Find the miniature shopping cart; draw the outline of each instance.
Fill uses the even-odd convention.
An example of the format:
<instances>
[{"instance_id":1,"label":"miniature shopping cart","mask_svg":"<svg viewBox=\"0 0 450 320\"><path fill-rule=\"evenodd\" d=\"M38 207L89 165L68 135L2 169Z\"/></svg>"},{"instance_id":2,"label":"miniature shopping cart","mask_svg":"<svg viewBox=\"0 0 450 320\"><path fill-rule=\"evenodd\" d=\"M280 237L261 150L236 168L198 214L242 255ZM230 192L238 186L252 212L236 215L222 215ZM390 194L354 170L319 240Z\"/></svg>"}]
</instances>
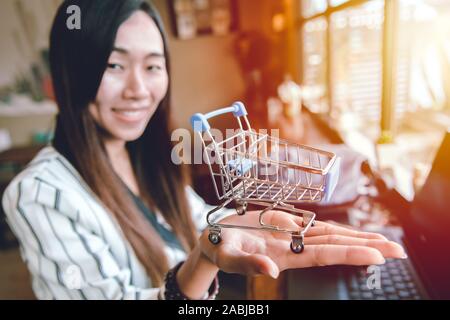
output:
<instances>
[{"instance_id":1,"label":"miniature shopping cart","mask_svg":"<svg viewBox=\"0 0 450 320\"><path fill-rule=\"evenodd\" d=\"M243 103L237 101L232 106L220 109L204 114L197 113L191 117L191 124L195 132L199 133L203 146L204 159L208 165L217 197L224 202L207 213L207 219L209 230L209 241L214 244L221 243L221 228L239 228L287 233L291 235L291 250L296 253L304 251L304 236L314 224L315 218L315 213L297 208L294 205L309 202L318 202L324 199L329 199L336 186L339 174L339 158L333 153L302 145L290 143L264 133L258 133L252 129L247 117L247 112ZM249 204L264 208L259 212L259 225L251 226L219 223L211 220L212 215L234 201L237 215L244 215ZM264 223L264 214L274 209L283 211L303 217L301 226L297 229L288 229L273 225ZM208 123L208 119L231 112L235 117L239 126L233 133L219 141Z\"/></svg>"}]
</instances>

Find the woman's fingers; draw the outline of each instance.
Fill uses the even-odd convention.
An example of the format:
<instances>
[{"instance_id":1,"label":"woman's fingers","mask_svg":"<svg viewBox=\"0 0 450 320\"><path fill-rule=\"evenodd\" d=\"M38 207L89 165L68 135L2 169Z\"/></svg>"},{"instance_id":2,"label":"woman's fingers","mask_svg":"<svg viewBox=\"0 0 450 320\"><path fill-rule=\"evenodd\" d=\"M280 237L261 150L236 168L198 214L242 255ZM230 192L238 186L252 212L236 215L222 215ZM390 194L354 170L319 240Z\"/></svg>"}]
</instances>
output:
<instances>
[{"instance_id":1,"label":"woman's fingers","mask_svg":"<svg viewBox=\"0 0 450 320\"><path fill-rule=\"evenodd\" d=\"M347 265L372 265L383 264L385 260L382 254L376 249L364 246L354 246L327 244L322 244L318 245L307 245L301 254L295 254L287 250L284 263L282 265L282 270L287 269L309 267L315 266L338 265L344 264Z\"/></svg>"},{"instance_id":2,"label":"woman's fingers","mask_svg":"<svg viewBox=\"0 0 450 320\"><path fill-rule=\"evenodd\" d=\"M358 238L333 234L335 235L326 235L322 236L306 237L304 241L306 245L331 244L339 245L356 246L364 246L373 248L378 250L386 258L405 258L405 252L403 248L398 244L392 241L376 239Z\"/></svg>"},{"instance_id":3,"label":"woman's fingers","mask_svg":"<svg viewBox=\"0 0 450 320\"><path fill-rule=\"evenodd\" d=\"M356 230L350 227L346 227L339 225L315 220L315 226L309 229L305 236L318 236L323 235L336 234L360 238L373 239L387 240L387 238L380 234L376 233L368 232L364 232ZM287 225L291 228L295 226L302 228L303 226L303 219L302 217L284 212L276 211L272 211L273 213L271 219L272 222L284 221L283 226Z\"/></svg>"},{"instance_id":4,"label":"woman's fingers","mask_svg":"<svg viewBox=\"0 0 450 320\"><path fill-rule=\"evenodd\" d=\"M314 227L310 228L306 234L307 237L312 236L316 236L336 234L352 237L370 239L388 240L382 235L377 233L357 231L349 227L345 227L329 223L318 221L316 219ZM277 226L284 229L295 230L303 227L303 218L283 211L272 210L263 215L263 219L264 223ZM259 217L259 212L255 211L248 211L253 221L251 225L258 224L257 218ZM244 220L239 217L236 219L239 219Z\"/></svg>"},{"instance_id":5,"label":"woman's fingers","mask_svg":"<svg viewBox=\"0 0 450 320\"><path fill-rule=\"evenodd\" d=\"M346 236L358 238L371 239L387 240L387 238L380 234L376 233L359 231L344 227L330 224L318 221L317 220L314 227L310 228L306 234L307 237L327 235L333 235L333 234Z\"/></svg>"}]
</instances>

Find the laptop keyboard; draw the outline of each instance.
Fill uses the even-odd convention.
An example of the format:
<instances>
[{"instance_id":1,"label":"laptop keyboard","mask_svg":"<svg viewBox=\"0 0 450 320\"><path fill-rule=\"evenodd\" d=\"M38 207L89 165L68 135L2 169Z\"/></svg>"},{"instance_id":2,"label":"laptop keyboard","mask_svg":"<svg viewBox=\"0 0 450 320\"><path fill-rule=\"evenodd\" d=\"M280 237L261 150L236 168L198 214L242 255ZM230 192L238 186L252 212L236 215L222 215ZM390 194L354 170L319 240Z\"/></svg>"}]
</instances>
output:
<instances>
[{"instance_id":1,"label":"laptop keyboard","mask_svg":"<svg viewBox=\"0 0 450 320\"><path fill-rule=\"evenodd\" d=\"M387 259L385 264L380 266L380 284L379 288L370 289L368 285L368 278L376 274L374 273L376 272L368 273L366 268L358 268L356 272L349 272L345 277L345 281L350 299L361 300L416 300L423 299L419 291L418 286L414 283L412 274L407 260L393 259ZM374 282L370 281L371 285Z\"/></svg>"}]
</instances>

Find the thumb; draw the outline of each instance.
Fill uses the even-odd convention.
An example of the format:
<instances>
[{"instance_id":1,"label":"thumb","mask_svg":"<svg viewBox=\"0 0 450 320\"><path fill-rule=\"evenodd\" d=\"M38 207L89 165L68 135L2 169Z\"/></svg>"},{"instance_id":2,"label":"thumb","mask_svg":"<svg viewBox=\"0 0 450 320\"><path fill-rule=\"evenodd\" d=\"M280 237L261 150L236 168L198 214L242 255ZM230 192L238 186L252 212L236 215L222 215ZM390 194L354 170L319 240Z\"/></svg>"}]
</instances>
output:
<instances>
[{"instance_id":1,"label":"thumb","mask_svg":"<svg viewBox=\"0 0 450 320\"><path fill-rule=\"evenodd\" d=\"M249 258L254 260L255 264L259 266L260 273L267 275L275 279L278 278L280 271L278 267L274 261L269 257L265 255L257 254L251 254Z\"/></svg>"},{"instance_id":2,"label":"thumb","mask_svg":"<svg viewBox=\"0 0 450 320\"><path fill-rule=\"evenodd\" d=\"M274 261L268 256L261 254L251 254L230 246L222 246L222 250L218 253L217 257L219 261L218 265L223 271L228 272L250 275L259 274L267 275L273 278L277 278L279 276L280 270Z\"/></svg>"}]
</instances>

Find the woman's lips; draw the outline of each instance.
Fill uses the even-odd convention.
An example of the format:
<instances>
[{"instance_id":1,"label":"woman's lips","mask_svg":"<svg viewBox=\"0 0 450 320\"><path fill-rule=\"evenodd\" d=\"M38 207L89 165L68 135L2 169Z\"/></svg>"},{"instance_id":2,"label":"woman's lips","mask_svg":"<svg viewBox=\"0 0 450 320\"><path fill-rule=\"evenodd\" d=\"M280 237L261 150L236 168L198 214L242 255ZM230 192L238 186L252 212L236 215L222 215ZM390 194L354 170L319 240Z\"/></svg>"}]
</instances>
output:
<instances>
[{"instance_id":1,"label":"woman's lips","mask_svg":"<svg viewBox=\"0 0 450 320\"><path fill-rule=\"evenodd\" d=\"M136 123L134 122L139 122L147 118L150 108L113 108L112 110L115 117L122 121L127 122Z\"/></svg>"}]
</instances>

